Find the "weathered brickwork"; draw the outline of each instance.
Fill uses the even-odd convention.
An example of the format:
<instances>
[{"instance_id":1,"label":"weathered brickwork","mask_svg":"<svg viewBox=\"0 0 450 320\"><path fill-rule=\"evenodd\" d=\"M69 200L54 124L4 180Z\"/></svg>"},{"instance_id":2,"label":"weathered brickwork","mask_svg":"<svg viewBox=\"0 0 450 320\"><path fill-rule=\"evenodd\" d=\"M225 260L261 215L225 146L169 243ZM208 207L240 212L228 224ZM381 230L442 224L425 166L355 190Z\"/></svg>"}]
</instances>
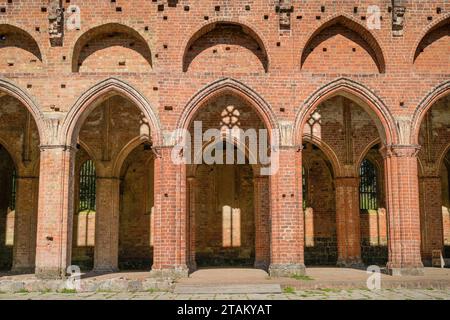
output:
<instances>
[{"instance_id":1,"label":"weathered brickwork","mask_svg":"<svg viewBox=\"0 0 450 320\"><path fill-rule=\"evenodd\" d=\"M227 1L206 0L148 1L72 0L68 1L16 0L0 2L0 267L18 272L33 272L42 277L63 277L71 263L101 272L111 272L121 269L152 269L155 275L184 276L199 266L241 264L267 269L274 277L302 273L310 265L336 264L350 267L376 263L387 267L392 274L420 274L424 264L430 264L433 251L439 250L448 259L450 248L449 162L450 138L450 2L442 0L281 1L277 0ZM272 176L260 175L261 163L239 166L178 164L172 160L183 155L176 146L180 136L174 130L185 129L193 133L194 121L202 121L203 131L213 128L267 129L279 157L279 170ZM365 158L375 165L377 174L376 208L360 210L360 166ZM95 210L80 210L80 169L90 159L95 165ZM235 144L249 159L248 143Z\"/></svg>"}]
</instances>

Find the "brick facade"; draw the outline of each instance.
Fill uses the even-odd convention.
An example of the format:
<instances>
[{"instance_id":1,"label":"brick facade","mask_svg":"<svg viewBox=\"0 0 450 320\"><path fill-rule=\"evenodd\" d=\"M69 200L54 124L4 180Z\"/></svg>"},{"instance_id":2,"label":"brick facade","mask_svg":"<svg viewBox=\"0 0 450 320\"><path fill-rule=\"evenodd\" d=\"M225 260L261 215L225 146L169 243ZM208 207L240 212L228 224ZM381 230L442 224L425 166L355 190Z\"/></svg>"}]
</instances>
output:
<instances>
[{"instance_id":1,"label":"brick facade","mask_svg":"<svg viewBox=\"0 0 450 320\"><path fill-rule=\"evenodd\" d=\"M311 265L355 265L375 263L386 266L392 274L420 274L435 249L450 259L449 151L450 101L450 3L442 0L281 1L275 0L231 1L196 0L120 1L100 0L80 1L15 0L0 2L0 217L0 268L20 272L34 271L40 277L63 277L72 262L103 273L123 269L151 269L156 274L184 276L199 266L244 264L266 269L274 276L301 274ZM263 164L229 166L179 164L171 160L182 155L176 147L180 137L177 128L193 132L194 121L202 121L203 130L236 126L243 129L267 129L279 160L279 170L271 177L259 174ZM360 210L360 164L367 158L377 167L376 209ZM86 213L80 210L80 168L86 160L94 161L96 172L96 209ZM247 142L235 146L250 159L251 155Z\"/></svg>"}]
</instances>

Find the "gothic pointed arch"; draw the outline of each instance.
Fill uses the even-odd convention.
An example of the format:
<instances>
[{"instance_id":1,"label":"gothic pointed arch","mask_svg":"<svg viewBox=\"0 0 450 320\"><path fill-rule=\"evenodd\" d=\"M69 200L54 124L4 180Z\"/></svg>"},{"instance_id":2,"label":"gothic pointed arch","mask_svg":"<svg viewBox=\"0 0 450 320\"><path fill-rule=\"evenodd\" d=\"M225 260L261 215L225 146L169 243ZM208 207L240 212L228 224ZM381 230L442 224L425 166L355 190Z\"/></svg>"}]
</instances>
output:
<instances>
[{"instance_id":1,"label":"gothic pointed arch","mask_svg":"<svg viewBox=\"0 0 450 320\"><path fill-rule=\"evenodd\" d=\"M308 36L301 56L301 68L303 69L306 61L311 54L316 51L315 48L328 39L338 34L340 34L357 44L370 56L378 69L378 73L385 73L386 68L386 64L382 48L379 41L375 35L359 22L346 14L335 14L329 18L324 22ZM353 53L356 53L355 48L353 48ZM325 51L326 47L322 50ZM350 50L348 54L351 54Z\"/></svg>"}]
</instances>

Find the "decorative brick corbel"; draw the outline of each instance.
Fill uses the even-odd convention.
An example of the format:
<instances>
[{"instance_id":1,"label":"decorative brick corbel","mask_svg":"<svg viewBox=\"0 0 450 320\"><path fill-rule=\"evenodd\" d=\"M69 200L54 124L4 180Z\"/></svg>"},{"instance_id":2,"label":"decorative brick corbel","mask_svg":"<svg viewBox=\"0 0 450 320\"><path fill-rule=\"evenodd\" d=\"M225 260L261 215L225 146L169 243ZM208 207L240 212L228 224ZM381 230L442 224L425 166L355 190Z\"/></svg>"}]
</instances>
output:
<instances>
[{"instance_id":1,"label":"decorative brick corbel","mask_svg":"<svg viewBox=\"0 0 450 320\"><path fill-rule=\"evenodd\" d=\"M279 16L279 30L282 31L289 31L290 33L291 27L291 14L294 10L294 8L291 3L291 0L278 0L278 4L276 5L275 9Z\"/></svg>"},{"instance_id":2,"label":"decorative brick corbel","mask_svg":"<svg viewBox=\"0 0 450 320\"><path fill-rule=\"evenodd\" d=\"M405 2L401 0L393 0L392 3L392 32L393 36L398 37L399 37L403 36L404 32L405 19L406 7L403 2Z\"/></svg>"},{"instance_id":3,"label":"decorative brick corbel","mask_svg":"<svg viewBox=\"0 0 450 320\"><path fill-rule=\"evenodd\" d=\"M49 30L49 36L50 42L52 47L59 47L63 45L64 29L64 11L61 0L49 0L48 11L49 27L48 32Z\"/></svg>"}]
</instances>

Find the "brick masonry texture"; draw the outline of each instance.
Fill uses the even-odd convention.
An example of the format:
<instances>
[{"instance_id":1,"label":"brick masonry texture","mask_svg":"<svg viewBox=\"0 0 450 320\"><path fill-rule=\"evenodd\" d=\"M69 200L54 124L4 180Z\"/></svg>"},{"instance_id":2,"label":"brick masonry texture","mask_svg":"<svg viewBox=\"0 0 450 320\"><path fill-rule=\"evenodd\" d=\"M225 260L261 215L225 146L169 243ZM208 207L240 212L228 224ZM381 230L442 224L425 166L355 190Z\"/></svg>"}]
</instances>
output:
<instances>
[{"instance_id":1,"label":"brick masonry texture","mask_svg":"<svg viewBox=\"0 0 450 320\"><path fill-rule=\"evenodd\" d=\"M197 0L98 0L80 1L13 0L0 3L0 268L52 278L66 276L66 268L72 263L103 272L130 269L152 270L155 275L183 276L198 266L246 264L269 270L273 276L303 273L308 265L340 265L381 264L394 274L420 274L422 266L430 264L437 250L450 259L450 208L449 201L450 143L450 2L441 0L288 1L268 0L229 1ZM171 158L177 139L174 129L192 130L194 120L203 121L203 130L235 125L243 129L268 129L273 143L279 145L279 171L271 177L260 176L261 163L241 166L176 165ZM360 166L364 158L370 160L377 169L377 207L367 211L359 208ZM93 160L96 168L96 208L90 212L79 211L80 168L86 160ZM231 206L241 216L234 224L228 220L224 207ZM379 8L380 28L372 28L374 7ZM247 142L235 146L248 157ZM240 243L238 247L228 246L227 241Z\"/></svg>"}]
</instances>

